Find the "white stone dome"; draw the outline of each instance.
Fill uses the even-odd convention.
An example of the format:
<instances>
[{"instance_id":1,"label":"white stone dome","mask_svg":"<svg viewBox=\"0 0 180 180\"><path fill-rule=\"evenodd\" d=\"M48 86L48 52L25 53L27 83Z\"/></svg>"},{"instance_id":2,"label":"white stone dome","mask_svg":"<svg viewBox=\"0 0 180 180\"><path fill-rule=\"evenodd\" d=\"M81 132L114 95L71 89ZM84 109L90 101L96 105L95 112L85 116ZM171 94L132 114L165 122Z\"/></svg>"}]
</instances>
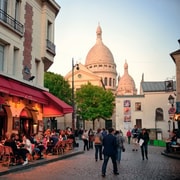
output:
<instances>
[{"instance_id":1,"label":"white stone dome","mask_svg":"<svg viewBox=\"0 0 180 180\"><path fill-rule=\"evenodd\" d=\"M119 95L135 95L137 94L137 90L135 86L135 83L132 77L129 75L128 70L128 66L127 62L125 62L124 67L124 74L120 79L118 83L118 86L116 94Z\"/></svg>"},{"instance_id":2,"label":"white stone dome","mask_svg":"<svg viewBox=\"0 0 180 180\"><path fill-rule=\"evenodd\" d=\"M86 57L85 66L93 65L94 64L110 64L115 65L113 56L111 52L108 47L105 46L102 41L102 31L100 25L98 25L96 32L97 36L96 43L89 51Z\"/></svg>"}]
</instances>

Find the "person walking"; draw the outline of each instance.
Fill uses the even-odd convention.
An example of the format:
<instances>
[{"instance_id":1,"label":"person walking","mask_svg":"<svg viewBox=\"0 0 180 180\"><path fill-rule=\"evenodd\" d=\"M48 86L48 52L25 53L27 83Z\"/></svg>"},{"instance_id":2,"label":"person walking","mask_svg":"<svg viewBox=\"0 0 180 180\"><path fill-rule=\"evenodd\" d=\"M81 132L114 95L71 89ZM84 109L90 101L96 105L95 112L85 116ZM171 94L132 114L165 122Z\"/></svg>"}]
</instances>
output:
<instances>
[{"instance_id":1,"label":"person walking","mask_svg":"<svg viewBox=\"0 0 180 180\"><path fill-rule=\"evenodd\" d=\"M148 161L148 149L149 135L146 129L147 128L143 128L141 133L139 134L138 139L138 143L139 143L141 148L142 160L144 160L144 154L145 152L145 156Z\"/></svg>"},{"instance_id":2,"label":"person walking","mask_svg":"<svg viewBox=\"0 0 180 180\"><path fill-rule=\"evenodd\" d=\"M113 165L113 171L114 175L119 175L119 172L118 172L116 159L117 147L116 137L114 135L114 130L113 128L109 128L108 131L108 135L106 135L103 139L103 149L104 161L102 165L102 177L105 177L106 175L106 170L109 158L111 158Z\"/></svg>"},{"instance_id":3,"label":"person walking","mask_svg":"<svg viewBox=\"0 0 180 180\"><path fill-rule=\"evenodd\" d=\"M95 150L95 159L97 162L98 158L98 153L99 155L99 159L102 160L103 160L102 155L102 145L103 137L101 133L101 129L99 128L98 127L97 132L94 136L94 140Z\"/></svg>"},{"instance_id":4,"label":"person walking","mask_svg":"<svg viewBox=\"0 0 180 180\"><path fill-rule=\"evenodd\" d=\"M133 143L133 147L132 151L137 151L138 149L138 142L137 144L138 138L138 132L137 125L134 125L134 127L131 132L132 136Z\"/></svg>"},{"instance_id":5,"label":"person walking","mask_svg":"<svg viewBox=\"0 0 180 180\"><path fill-rule=\"evenodd\" d=\"M115 133L117 144L117 148L116 159L119 164L120 164L121 158L121 154L124 148L124 140L125 142L124 138L120 132L121 131L116 131Z\"/></svg>"},{"instance_id":6,"label":"person walking","mask_svg":"<svg viewBox=\"0 0 180 180\"><path fill-rule=\"evenodd\" d=\"M126 135L128 139L128 144L130 144L131 138L132 134L131 136L131 131L129 129L126 134Z\"/></svg>"},{"instance_id":7,"label":"person walking","mask_svg":"<svg viewBox=\"0 0 180 180\"><path fill-rule=\"evenodd\" d=\"M88 132L89 142L89 149L93 149L93 145L94 133L92 129L90 128Z\"/></svg>"},{"instance_id":8,"label":"person walking","mask_svg":"<svg viewBox=\"0 0 180 180\"><path fill-rule=\"evenodd\" d=\"M89 143L88 139L89 141L88 132L87 130L84 130L84 133L82 135L82 139L84 143L84 152L87 148L87 151L89 151Z\"/></svg>"}]
</instances>

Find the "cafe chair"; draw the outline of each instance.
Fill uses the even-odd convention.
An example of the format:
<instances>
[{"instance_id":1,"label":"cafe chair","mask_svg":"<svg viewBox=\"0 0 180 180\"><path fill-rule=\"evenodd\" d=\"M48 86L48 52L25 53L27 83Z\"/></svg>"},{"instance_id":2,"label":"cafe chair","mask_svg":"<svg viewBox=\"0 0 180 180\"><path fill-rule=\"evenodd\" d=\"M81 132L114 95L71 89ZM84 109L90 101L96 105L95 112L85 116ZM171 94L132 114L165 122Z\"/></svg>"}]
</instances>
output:
<instances>
[{"instance_id":1,"label":"cafe chair","mask_svg":"<svg viewBox=\"0 0 180 180\"><path fill-rule=\"evenodd\" d=\"M9 167L11 163L12 164L15 164L16 166L17 160L16 154L15 156L12 149L10 146L4 146L4 153L2 157L3 166L4 165Z\"/></svg>"}]
</instances>

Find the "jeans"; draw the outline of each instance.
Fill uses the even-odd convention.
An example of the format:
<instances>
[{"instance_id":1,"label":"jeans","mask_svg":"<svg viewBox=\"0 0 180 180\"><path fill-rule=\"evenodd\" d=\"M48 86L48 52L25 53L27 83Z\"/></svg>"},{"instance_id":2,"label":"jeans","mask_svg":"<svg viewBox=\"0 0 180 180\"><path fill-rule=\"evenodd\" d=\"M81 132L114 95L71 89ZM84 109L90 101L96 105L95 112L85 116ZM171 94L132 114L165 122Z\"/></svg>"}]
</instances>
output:
<instances>
[{"instance_id":1,"label":"jeans","mask_svg":"<svg viewBox=\"0 0 180 180\"><path fill-rule=\"evenodd\" d=\"M143 160L144 158L144 153L145 151L145 155L146 159L148 159L148 155L147 157L148 153L148 144L144 144L144 142L141 147L141 152Z\"/></svg>"},{"instance_id":2,"label":"jeans","mask_svg":"<svg viewBox=\"0 0 180 180\"><path fill-rule=\"evenodd\" d=\"M96 145L95 146L95 158L97 161L98 157L98 152L99 154L99 159L102 160L102 145L98 145L100 144Z\"/></svg>"},{"instance_id":3,"label":"jeans","mask_svg":"<svg viewBox=\"0 0 180 180\"><path fill-rule=\"evenodd\" d=\"M116 173L118 172L117 167L116 159L116 155L109 156L105 155L104 156L104 161L102 167L102 174L105 174L106 172L106 170L109 158L111 158L113 165L113 172Z\"/></svg>"},{"instance_id":4,"label":"jeans","mask_svg":"<svg viewBox=\"0 0 180 180\"><path fill-rule=\"evenodd\" d=\"M89 144L87 139L83 139L84 143L84 152L86 149L89 150L89 145L88 147Z\"/></svg>"},{"instance_id":5,"label":"jeans","mask_svg":"<svg viewBox=\"0 0 180 180\"><path fill-rule=\"evenodd\" d=\"M117 149L116 159L120 164L121 158L121 156L122 150L119 146Z\"/></svg>"}]
</instances>

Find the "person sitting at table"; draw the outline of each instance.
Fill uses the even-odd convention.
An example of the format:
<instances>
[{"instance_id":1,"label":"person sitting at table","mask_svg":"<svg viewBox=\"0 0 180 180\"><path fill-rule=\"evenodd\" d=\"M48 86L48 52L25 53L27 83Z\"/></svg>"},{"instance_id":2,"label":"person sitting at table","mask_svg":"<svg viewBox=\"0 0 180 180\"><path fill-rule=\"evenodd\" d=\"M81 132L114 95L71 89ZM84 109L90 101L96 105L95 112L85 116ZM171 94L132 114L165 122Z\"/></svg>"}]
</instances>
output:
<instances>
[{"instance_id":1,"label":"person sitting at table","mask_svg":"<svg viewBox=\"0 0 180 180\"><path fill-rule=\"evenodd\" d=\"M15 134L15 141L17 146L21 144L22 143L22 139L20 139L19 134Z\"/></svg>"},{"instance_id":2,"label":"person sitting at table","mask_svg":"<svg viewBox=\"0 0 180 180\"><path fill-rule=\"evenodd\" d=\"M23 141L21 145L22 145L22 148L20 149L26 149L27 151L27 155L28 157L28 154L32 155L32 145L30 141L27 137L26 135L23 135L22 141L23 139ZM25 164L28 164L28 158L26 158Z\"/></svg>"},{"instance_id":3,"label":"person sitting at table","mask_svg":"<svg viewBox=\"0 0 180 180\"><path fill-rule=\"evenodd\" d=\"M54 135L52 135L52 137L51 135L48 143L47 146L46 154L51 153L52 153L53 148L59 140L58 136Z\"/></svg>"},{"instance_id":4,"label":"person sitting at table","mask_svg":"<svg viewBox=\"0 0 180 180\"><path fill-rule=\"evenodd\" d=\"M17 156L18 161L19 160L21 156L23 160L24 161L22 165L24 165L28 164L28 160L26 156L26 154L29 152L25 149L21 149L21 147L19 150L16 144L15 139L16 134L14 133L12 133L10 137L11 138L9 138L5 141L4 146L10 146L12 149L14 155Z\"/></svg>"},{"instance_id":5,"label":"person sitting at table","mask_svg":"<svg viewBox=\"0 0 180 180\"><path fill-rule=\"evenodd\" d=\"M38 160L39 159L41 159L43 155L43 150L44 152L45 148L42 142L41 141L40 137L34 137L34 149L32 153L33 155L33 159L35 154L39 156Z\"/></svg>"},{"instance_id":6,"label":"person sitting at table","mask_svg":"<svg viewBox=\"0 0 180 180\"><path fill-rule=\"evenodd\" d=\"M166 140L166 152L169 152L167 153L171 152L171 145L176 145L177 141L177 136L175 132L173 131L172 130L171 137L170 138Z\"/></svg>"},{"instance_id":7,"label":"person sitting at table","mask_svg":"<svg viewBox=\"0 0 180 180\"><path fill-rule=\"evenodd\" d=\"M64 130L61 130L59 133L59 139L60 141L67 140L67 135L66 135Z\"/></svg>"}]
</instances>

